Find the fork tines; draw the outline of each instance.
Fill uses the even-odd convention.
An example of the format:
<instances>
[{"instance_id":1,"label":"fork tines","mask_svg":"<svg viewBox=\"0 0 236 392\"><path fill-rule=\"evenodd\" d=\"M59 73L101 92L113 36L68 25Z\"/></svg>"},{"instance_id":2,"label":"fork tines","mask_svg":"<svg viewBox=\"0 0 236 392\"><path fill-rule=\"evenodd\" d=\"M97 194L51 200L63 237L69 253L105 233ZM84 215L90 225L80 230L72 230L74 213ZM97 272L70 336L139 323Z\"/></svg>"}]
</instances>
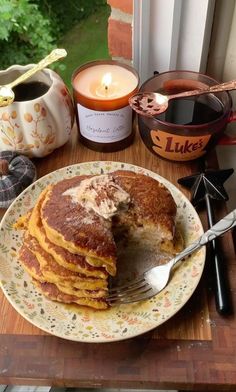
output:
<instances>
[{"instance_id":1,"label":"fork tines","mask_svg":"<svg viewBox=\"0 0 236 392\"><path fill-rule=\"evenodd\" d=\"M112 288L109 290L109 294L107 298L106 299L111 306L123 303L130 303L139 301L147 299L153 296L153 292L152 288L144 278L144 277L137 279L129 284L126 284Z\"/></svg>"}]
</instances>

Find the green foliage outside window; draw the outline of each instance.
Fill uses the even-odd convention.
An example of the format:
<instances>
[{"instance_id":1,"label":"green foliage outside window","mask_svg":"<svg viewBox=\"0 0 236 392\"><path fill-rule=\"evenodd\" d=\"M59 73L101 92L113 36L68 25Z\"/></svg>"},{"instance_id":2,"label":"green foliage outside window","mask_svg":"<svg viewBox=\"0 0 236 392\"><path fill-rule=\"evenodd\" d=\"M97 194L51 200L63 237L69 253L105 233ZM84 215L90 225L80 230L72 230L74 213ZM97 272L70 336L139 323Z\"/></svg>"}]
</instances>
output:
<instances>
[{"instance_id":1,"label":"green foliage outside window","mask_svg":"<svg viewBox=\"0 0 236 392\"><path fill-rule=\"evenodd\" d=\"M81 20L86 18L93 13L96 13L97 10L103 6L107 6L107 0L43 0L35 0L38 4L40 9L45 16L50 18L51 24L55 30L58 38L59 38Z\"/></svg>"},{"instance_id":2,"label":"green foliage outside window","mask_svg":"<svg viewBox=\"0 0 236 392\"><path fill-rule=\"evenodd\" d=\"M57 47L57 43L63 35L75 24L95 11L99 7L106 5L106 0L68 0L64 1L60 0L0 0L0 7L0 69L4 69L13 64L21 64L36 63L49 53L53 48ZM61 64L55 63L54 67L60 69Z\"/></svg>"},{"instance_id":3,"label":"green foliage outside window","mask_svg":"<svg viewBox=\"0 0 236 392\"><path fill-rule=\"evenodd\" d=\"M38 8L37 4L30 3L28 0L13 0L9 1L5 0L1 0L0 5L0 18L1 22L0 27L0 49L1 53L0 60L0 66L3 69L13 64L25 64L31 62L36 62L40 59L54 47L55 47L55 36L52 30L49 19L45 18Z\"/></svg>"}]
</instances>

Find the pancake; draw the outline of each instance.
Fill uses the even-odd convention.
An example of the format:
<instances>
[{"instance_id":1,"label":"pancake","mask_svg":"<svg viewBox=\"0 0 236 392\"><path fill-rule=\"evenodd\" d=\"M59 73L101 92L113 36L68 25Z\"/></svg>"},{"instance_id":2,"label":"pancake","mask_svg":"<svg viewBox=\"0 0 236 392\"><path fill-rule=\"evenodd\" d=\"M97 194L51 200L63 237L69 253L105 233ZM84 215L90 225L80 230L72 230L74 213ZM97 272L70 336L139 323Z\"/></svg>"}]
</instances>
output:
<instances>
[{"instance_id":1,"label":"pancake","mask_svg":"<svg viewBox=\"0 0 236 392\"><path fill-rule=\"evenodd\" d=\"M66 294L60 291L56 285L52 283L42 282L40 282L36 280L33 281L35 285L42 293L44 295L49 299L54 301L61 302L65 304L74 304L91 307L95 309L102 310L107 309L108 305L104 299L86 298L78 298L72 295Z\"/></svg>"},{"instance_id":2,"label":"pancake","mask_svg":"<svg viewBox=\"0 0 236 392\"><path fill-rule=\"evenodd\" d=\"M148 176L127 171L117 171L111 174L114 179L124 190L130 194L131 202L128 210L120 213L114 217L113 224L113 231L115 236L120 236L120 230L123 235L126 232L129 239L140 241L148 247L173 254L177 253L179 248L182 248L181 241L178 233L178 241L175 240L176 234L175 226L176 210L177 210L175 202L171 194L165 186L153 178Z\"/></svg>"},{"instance_id":3,"label":"pancake","mask_svg":"<svg viewBox=\"0 0 236 392\"><path fill-rule=\"evenodd\" d=\"M27 247L23 244L20 249L18 254L20 263L22 264L24 268L28 273L31 277L39 281L44 282L45 280L40 268L40 264L39 264L37 259L32 254Z\"/></svg>"},{"instance_id":4,"label":"pancake","mask_svg":"<svg viewBox=\"0 0 236 392\"><path fill-rule=\"evenodd\" d=\"M54 244L48 240L47 236L41 221L40 212L41 206L44 199L48 191L47 187L40 195L34 207L28 220L28 230L31 236L35 237L39 243L41 247L55 259L55 261L63 267L69 270L80 273L89 277L94 277L102 279L107 279L108 275L107 271L101 267L96 268L87 263L86 258L82 255L75 254L70 252L66 249L60 246ZM21 223L25 221L22 218L20 222Z\"/></svg>"},{"instance_id":5,"label":"pancake","mask_svg":"<svg viewBox=\"0 0 236 392\"><path fill-rule=\"evenodd\" d=\"M177 209L174 199L168 189L158 181L148 176L133 172L120 170L104 175L92 176L77 176L62 180L45 188L37 200L34 207L26 216L19 219L15 226L26 231L23 245L20 251L20 260L25 268L33 278L39 289L49 298L60 302L84 305L98 309L104 309L108 307L106 300L109 276L117 276L117 257L121 265L123 259L130 266L120 265L120 271L131 270L136 258L135 253L142 251L146 255L154 255L154 262L158 263L155 257L172 256L183 249L183 241L181 233L177 230L175 221ZM127 252L130 245L131 253ZM144 260L140 257L141 265Z\"/></svg>"},{"instance_id":6,"label":"pancake","mask_svg":"<svg viewBox=\"0 0 236 392\"><path fill-rule=\"evenodd\" d=\"M41 212L42 223L47 237L51 242L68 250L72 253L78 253L86 256L86 261L95 266L104 266L113 277L116 272L116 246L112 229L122 229L123 233L127 228L128 234L139 240L146 241L174 254L175 252L174 246L175 226L176 206L172 196L166 187L151 177L128 171L117 171L107 175L99 176L78 176L58 182L48 191L42 203ZM113 221L104 217L98 210L104 211L104 205L107 200L111 201L115 193L111 194L110 190L118 187L130 196L130 203L127 209L122 210L114 217ZM81 189L85 190L81 199Z\"/></svg>"},{"instance_id":7,"label":"pancake","mask_svg":"<svg viewBox=\"0 0 236 392\"><path fill-rule=\"evenodd\" d=\"M173 254L177 253L179 249L175 240L175 228L176 204L171 194L165 186L151 177L129 171L117 171L106 175L106 180L109 188L111 180L125 192L130 195L130 202L128 208L120 211L110 220L105 218L91 208L86 208L86 204L76 201L76 191L79 196L80 189L86 181L100 178L105 176L78 176L59 182L53 186L44 199L41 211L42 221L46 234L50 241L59 245L73 253L81 253L86 255L86 260L93 265L98 265L111 266L109 259L112 259L115 266L114 252L116 253L114 246L114 235L127 232L128 236L144 241L151 246L155 246L159 249ZM94 203L96 207L102 204L108 193L104 180L101 187L96 183L97 189L94 198ZM94 183L89 184L84 196L85 200L90 207L92 203L90 194L94 191ZM115 272L109 271L113 277ZM60 212L56 212L58 207Z\"/></svg>"},{"instance_id":8,"label":"pancake","mask_svg":"<svg viewBox=\"0 0 236 392\"><path fill-rule=\"evenodd\" d=\"M63 267L55 261L53 257L42 249L39 244L37 240L29 234L26 234L24 241L24 245L35 255L40 266L41 272L45 280L52 283L59 284L77 289L81 289L94 290L103 289L102 294L103 295L106 293L103 291L107 289L107 280L92 277L88 277L79 273L69 270Z\"/></svg>"},{"instance_id":9,"label":"pancake","mask_svg":"<svg viewBox=\"0 0 236 392\"><path fill-rule=\"evenodd\" d=\"M76 298L90 299L95 298L104 298L106 294L106 291L101 289L97 290L81 290L76 288L72 286L67 286L62 283L58 282L56 283L46 280L41 270L40 265L35 255L31 251L28 247L23 244L19 253L19 259L22 264L26 270L33 279L38 281L42 283L53 283L61 293L71 295Z\"/></svg>"},{"instance_id":10,"label":"pancake","mask_svg":"<svg viewBox=\"0 0 236 392\"><path fill-rule=\"evenodd\" d=\"M75 288L75 287L62 284L58 283L55 283L55 284L60 291L66 294L76 296L74 297L81 298L99 298L103 299L106 297L107 293L106 291L101 289L95 290L89 290L83 289L85 290Z\"/></svg>"},{"instance_id":11,"label":"pancake","mask_svg":"<svg viewBox=\"0 0 236 392\"><path fill-rule=\"evenodd\" d=\"M69 252L87 256L87 260L93 265L96 264L97 268L103 266L113 277L116 273L116 247L111 228L111 222L102 218L99 214L95 214L93 210L89 211L82 205L74 202L70 196L64 194L68 189L72 189L78 187L82 181L93 176L78 176L63 180L52 186L48 191L42 203L41 212L42 223L46 233L47 238L53 243L68 250Z\"/></svg>"}]
</instances>

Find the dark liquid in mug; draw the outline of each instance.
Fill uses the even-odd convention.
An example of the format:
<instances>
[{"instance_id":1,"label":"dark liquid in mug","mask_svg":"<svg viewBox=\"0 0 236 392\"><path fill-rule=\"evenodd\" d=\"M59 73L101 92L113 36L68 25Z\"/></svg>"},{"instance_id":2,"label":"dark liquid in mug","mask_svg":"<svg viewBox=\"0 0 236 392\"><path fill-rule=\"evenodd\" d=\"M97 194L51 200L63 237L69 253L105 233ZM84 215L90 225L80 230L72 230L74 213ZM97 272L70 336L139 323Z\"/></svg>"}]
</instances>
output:
<instances>
[{"instance_id":1,"label":"dark liquid in mug","mask_svg":"<svg viewBox=\"0 0 236 392\"><path fill-rule=\"evenodd\" d=\"M212 121L217 120L223 113L223 107L221 101L217 98L213 96L202 96L200 97L193 97L184 99L184 98L170 100L168 108L166 112L154 117L158 120L163 121L174 124L183 125L196 125L205 124Z\"/></svg>"},{"instance_id":2,"label":"dark liquid in mug","mask_svg":"<svg viewBox=\"0 0 236 392\"><path fill-rule=\"evenodd\" d=\"M48 91L50 86L42 82L38 81L32 81L34 82L24 83L20 84L14 87L13 89L15 96L14 102L15 101L21 102L24 101L29 101L37 98L43 95Z\"/></svg>"}]
</instances>

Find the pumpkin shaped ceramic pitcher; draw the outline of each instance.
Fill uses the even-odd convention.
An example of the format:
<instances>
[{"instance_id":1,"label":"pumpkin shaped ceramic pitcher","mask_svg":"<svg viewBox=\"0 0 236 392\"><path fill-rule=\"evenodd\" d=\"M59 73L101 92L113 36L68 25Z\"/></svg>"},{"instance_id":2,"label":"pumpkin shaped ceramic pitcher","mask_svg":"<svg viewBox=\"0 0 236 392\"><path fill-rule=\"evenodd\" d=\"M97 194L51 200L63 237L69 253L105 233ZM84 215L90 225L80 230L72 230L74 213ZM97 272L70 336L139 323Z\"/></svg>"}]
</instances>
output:
<instances>
[{"instance_id":1,"label":"pumpkin shaped ceramic pitcher","mask_svg":"<svg viewBox=\"0 0 236 392\"><path fill-rule=\"evenodd\" d=\"M47 155L57 148L65 144L69 139L74 121L74 111L72 99L68 90L64 82L58 74L49 68L38 72L23 84L18 85L14 90L15 94L15 101L8 106L0 108L0 151L11 150L32 157L43 157ZM6 84L14 80L23 73L33 66L31 65L22 66L18 65L14 65L3 71L0 71L0 85Z\"/></svg>"}]
</instances>

